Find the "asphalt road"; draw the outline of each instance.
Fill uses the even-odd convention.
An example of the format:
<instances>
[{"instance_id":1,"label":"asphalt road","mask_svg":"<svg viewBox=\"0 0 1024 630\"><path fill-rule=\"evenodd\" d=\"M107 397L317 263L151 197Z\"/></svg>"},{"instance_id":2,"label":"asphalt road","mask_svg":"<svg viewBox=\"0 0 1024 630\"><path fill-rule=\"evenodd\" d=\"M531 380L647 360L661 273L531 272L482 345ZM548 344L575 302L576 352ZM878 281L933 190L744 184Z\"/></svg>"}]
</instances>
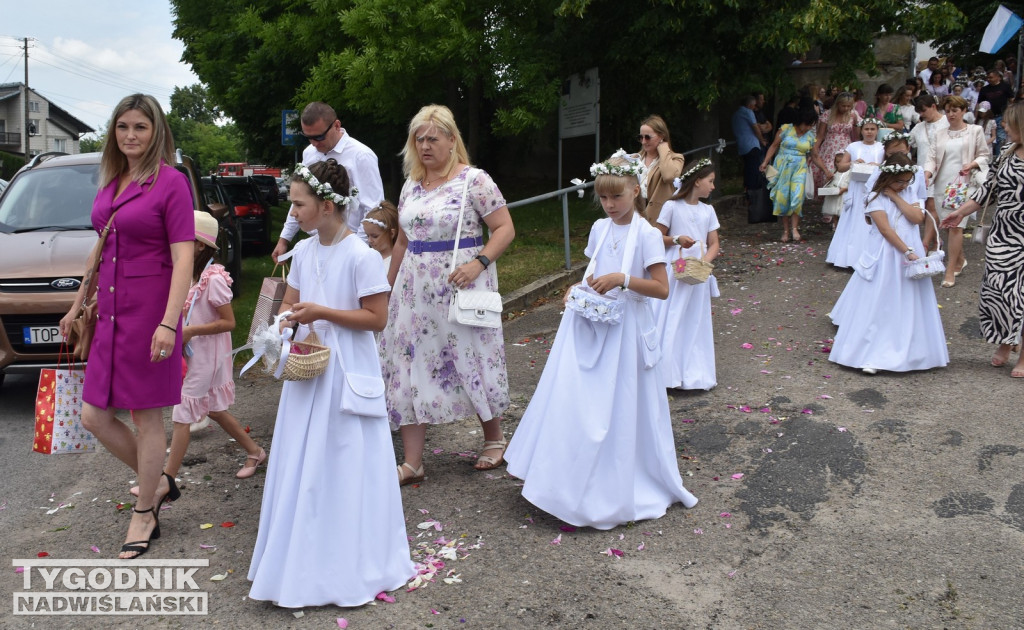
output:
<instances>
[{"instance_id":1,"label":"asphalt road","mask_svg":"<svg viewBox=\"0 0 1024 630\"><path fill-rule=\"evenodd\" d=\"M834 329L826 315L849 276L824 264L829 232L808 222L803 244L779 244L775 226L749 226L721 211L724 254L716 266L723 297L713 301L719 385L715 390L669 396L683 482L701 501L692 511L675 505L663 518L604 531L566 528L520 498L518 482L503 473L474 473L472 452L482 441L478 425L467 420L428 431L425 483L402 490L408 528L417 558L453 539L460 552L428 586L358 609L318 608L295 612L248 600L245 576L258 521L263 473L241 483L232 476L245 457L216 427L199 434L182 469L183 498L161 514L163 535L147 558L209 560L195 580L208 595L208 617L49 617L12 615L12 592L25 590L13 558L109 559L122 542L129 515L116 504L127 499L133 475L106 453L49 457L30 453L35 379L9 376L0 395L0 627L134 627L336 627L339 616L352 628L1024 628L1024 439L1021 432L1022 382L987 364L993 349L977 337L976 289L982 268L978 246L968 245L969 266L953 289L937 289L951 357L950 367L923 373L866 375L827 362ZM556 299L517 315L505 327L514 405L505 430L511 435L543 368L561 310ZM260 375L239 380L236 413L261 445L271 443L279 385ZM353 551L374 541L352 541Z\"/></svg>"}]
</instances>

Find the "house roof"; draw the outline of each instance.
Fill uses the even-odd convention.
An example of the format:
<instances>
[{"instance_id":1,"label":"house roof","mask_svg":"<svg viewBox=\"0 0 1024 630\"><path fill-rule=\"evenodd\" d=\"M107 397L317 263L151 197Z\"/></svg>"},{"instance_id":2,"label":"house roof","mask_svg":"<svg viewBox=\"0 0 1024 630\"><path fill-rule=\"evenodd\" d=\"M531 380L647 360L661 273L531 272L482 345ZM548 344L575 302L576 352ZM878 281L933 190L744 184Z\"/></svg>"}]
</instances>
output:
<instances>
[{"instance_id":1,"label":"house roof","mask_svg":"<svg viewBox=\"0 0 1024 630\"><path fill-rule=\"evenodd\" d=\"M68 112L34 89L29 88L41 98L47 101L49 108L49 114L48 119L71 133L82 134L94 132L94 129ZM0 101L16 96L19 94L24 85L22 82L0 84Z\"/></svg>"}]
</instances>

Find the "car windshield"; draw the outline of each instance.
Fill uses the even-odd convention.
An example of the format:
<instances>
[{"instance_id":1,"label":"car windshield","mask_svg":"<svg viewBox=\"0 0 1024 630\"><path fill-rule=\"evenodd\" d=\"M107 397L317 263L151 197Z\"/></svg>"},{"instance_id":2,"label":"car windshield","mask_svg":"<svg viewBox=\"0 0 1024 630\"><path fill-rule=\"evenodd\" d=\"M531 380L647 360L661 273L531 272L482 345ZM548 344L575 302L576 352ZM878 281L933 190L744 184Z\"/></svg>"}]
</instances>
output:
<instances>
[{"instance_id":1,"label":"car windshield","mask_svg":"<svg viewBox=\"0 0 1024 630\"><path fill-rule=\"evenodd\" d=\"M11 182L9 188L0 201L0 230L10 233L50 228L55 229L91 229L91 208L98 190L98 164L83 164L79 165L35 169L23 173Z\"/></svg>"}]
</instances>

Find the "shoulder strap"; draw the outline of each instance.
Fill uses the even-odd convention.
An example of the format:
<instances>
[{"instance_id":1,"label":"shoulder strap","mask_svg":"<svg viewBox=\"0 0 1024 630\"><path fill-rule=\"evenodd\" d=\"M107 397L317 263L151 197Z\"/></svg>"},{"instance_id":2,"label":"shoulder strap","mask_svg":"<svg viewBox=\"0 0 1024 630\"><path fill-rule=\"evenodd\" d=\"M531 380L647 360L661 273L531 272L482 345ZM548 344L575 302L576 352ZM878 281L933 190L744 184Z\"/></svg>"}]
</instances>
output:
<instances>
[{"instance_id":1,"label":"shoulder strap","mask_svg":"<svg viewBox=\"0 0 1024 630\"><path fill-rule=\"evenodd\" d=\"M90 298L97 288L98 279L97 277L101 254L111 226L114 219L119 210L115 210L110 217L93 249L93 265L84 297L83 303Z\"/></svg>"},{"instance_id":2,"label":"shoulder strap","mask_svg":"<svg viewBox=\"0 0 1024 630\"><path fill-rule=\"evenodd\" d=\"M471 179L475 177L479 170L471 167L467 167L457 224L452 257L451 272L455 272L457 257L463 222L463 218L467 202L469 184Z\"/></svg>"}]
</instances>

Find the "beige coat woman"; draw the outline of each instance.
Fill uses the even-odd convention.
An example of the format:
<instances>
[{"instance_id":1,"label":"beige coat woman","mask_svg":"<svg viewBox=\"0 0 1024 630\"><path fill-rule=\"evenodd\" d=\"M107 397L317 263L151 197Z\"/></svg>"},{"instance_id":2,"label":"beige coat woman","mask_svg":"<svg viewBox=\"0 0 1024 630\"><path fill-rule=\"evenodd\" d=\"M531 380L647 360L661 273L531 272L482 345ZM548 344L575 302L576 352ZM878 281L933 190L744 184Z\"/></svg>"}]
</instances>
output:
<instances>
[{"instance_id":1,"label":"beige coat woman","mask_svg":"<svg viewBox=\"0 0 1024 630\"><path fill-rule=\"evenodd\" d=\"M946 111L949 127L938 130L929 148L929 155L925 165L925 176L935 202L938 219L943 220L956 209L945 204L945 189L960 177L982 181L987 172L991 156L991 150L981 126L964 124L962 118L966 110L966 101L956 96L947 98ZM955 285L955 279L966 267L967 261L963 253L963 229L966 224L966 218L955 227L949 228L947 243L947 269L941 287L948 288ZM929 243L933 230L930 226L931 221L926 223L924 243ZM949 150L950 144L954 139L961 149L956 152Z\"/></svg>"}]
</instances>

